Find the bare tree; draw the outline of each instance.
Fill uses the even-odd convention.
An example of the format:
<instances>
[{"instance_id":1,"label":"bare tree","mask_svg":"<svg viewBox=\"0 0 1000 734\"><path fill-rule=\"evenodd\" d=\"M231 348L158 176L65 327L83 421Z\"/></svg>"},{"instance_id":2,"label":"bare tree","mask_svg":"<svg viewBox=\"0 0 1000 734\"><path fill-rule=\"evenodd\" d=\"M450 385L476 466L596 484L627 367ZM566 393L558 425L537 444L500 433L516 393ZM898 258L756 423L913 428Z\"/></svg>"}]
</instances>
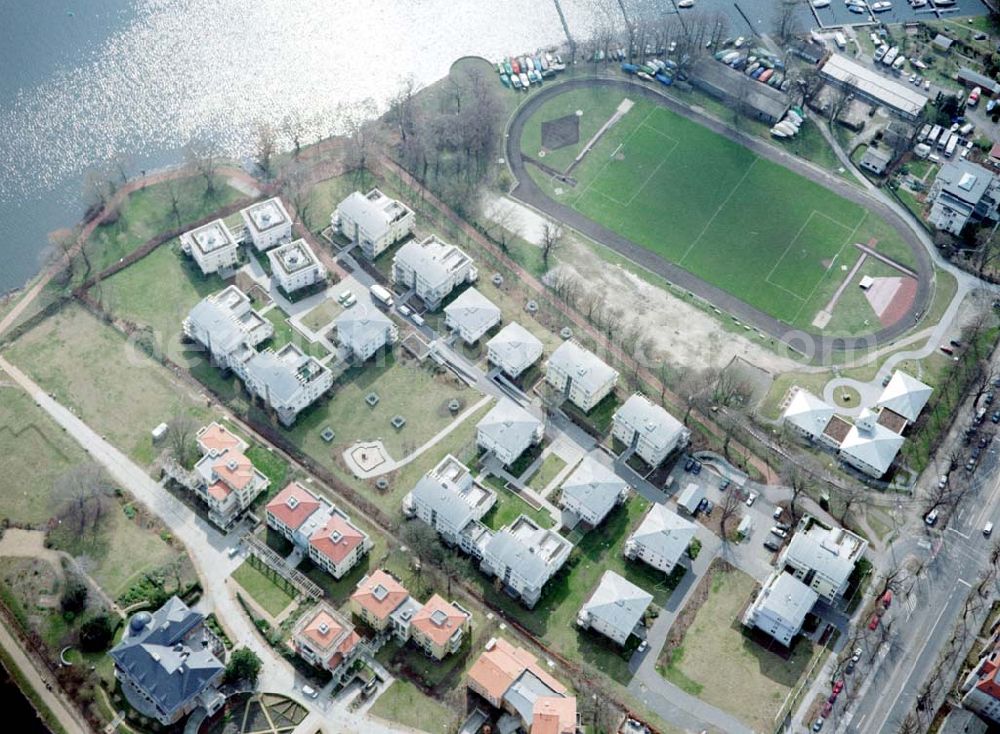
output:
<instances>
[{"instance_id":1,"label":"bare tree","mask_svg":"<svg viewBox=\"0 0 1000 734\"><path fill-rule=\"evenodd\" d=\"M272 125L265 121L261 121L256 126L253 155L255 164L264 176L269 178L272 174L273 158L276 151L277 140L275 131Z\"/></svg>"},{"instance_id":2,"label":"bare tree","mask_svg":"<svg viewBox=\"0 0 1000 734\"><path fill-rule=\"evenodd\" d=\"M802 6L800 0L779 0L775 12L773 28L775 37L782 43L787 43L798 31L798 25L799 19L798 14Z\"/></svg>"},{"instance_id":3,"label":"bare tree","mask_svg":"<svg viewBox=\"0 0 1000 734\"><path fill-rule=\"evenodd\" d=\"M402 144L405 146L409 136L414 132L417 114L416 104L414 100L419 87L412 73L402 80L396 92L389 101L389 119L394 122Z\"/></svg>"},{"instance_id":4,"label":"bare tree","mask_svg":"<svg viewBox=\"0 0 1000 734\"><path fill-rule=\"evenodd\" d=\"M837 496L841 503L841 509L838 519L842 525L847 525L847 519L853 508L860 504L866 503L868 497L866 488L862 485L851 482L838 489Z\"/></svg>"},{"instance_id":5,"label":"bare tree","mask_svg":"<svg viewBox=\"0 0 1000 734\"><path fill-rule=\"evenodd\" d=\"M182 218L180 208L180 188L177 179L173 178L166 178L163 183L163 187L167 194L170 207L170 214L173 218L176 226L180 227Z\"/></svg>"},{"instance_id":6,"label":"bare tree","mask_svg":"<svg viewBox=\"0 0 1000 734\"><path fill-rule=\"evenodd\" d=\"M798 514L796 504L800 496L806 491L808 484L806 477L803 471L795 464L788 462L780 468L779 473L785 483L791 491L791 496L789 502L789 512L794 523L798 518Z\"/></svg>"},{"instance_id":7,"label":"bare tree","mask_svg":"<svg viewBox=\"0 0 1000 734\"><path fill-rule=\"evenodd\" d=\"M832 125L842 113L852 98L853 96L852 90L857 80L854 76L848 75L844 81L840 84L832 87L832 92L830 100L829 117L829 121Z\"/></svg>"},{"instance_id":8,"label":"bare tree","mask_svg":"<svg viewBox=\"0 0 1000 734\"><path fill-rule=\"evenodd\" d=\"M197 449L196 436L198 428L197 422L187 414L179 414L169 421L166 436L167 445L174 459L184 467L191 467L197 455Z\"/></svg>"},{"instance_id":9,"label":"bare tree","mask_svg":"<svg viewBox=\"0 0 1000 734\"><path fill-rule=\"evenodd\" d=\"M562 246L563 238L563 230L561 225L548 219L543 225L542 230L542 241L541 243L543 262L546 271L549 267L549 261L551 256Z\"/></svg>"},{"instance_id":10,"label":"bare tree","mask_svg":"<svg viewBox=\"0 0 1000 734\"><path fill-rule=\"evenodd\" d=\"M712 386L717 382L719 374L717 370L711 369L696 370L688 368L681 372L677 393L684 400L686 409L682 421L687 424L692 410L705 404L711 396Z\"/></svg>"},{"instance_id":11,"label":"bare tree","mask_svg":"<svg viewBox=\"0 0 1000 734\"><path fill-rule=\"evenodd\" d=\"M95 534L107 512L113 488L110 481L102 468L94 462L88 462L72 468L56 480L52 492L61 504L59 515L61 524L70 531L77 540L82 540L88 530Z\"/></svg>"},{"instance_id":12,"label":"bare tree","mask_svg":"<svg viewBox=\"0 0 1000 734\"><path fill-rule=\"evenodd\" d=\"M739 517L738 511L743 504L742 499L738 493L731 488L725 494L721 504L720 525L720 534L724 543L728 542L729 536L727 529L728 522Z\"/></svg>"},{"instance_id":13,"label":"bare tree","mask_svg":"<svg viewBox=\"0 0 1000 734\"><path fill-rule=\"evenodd\" d=\"M205 184L204 193L205 198L212 198L216 192L216 173L220 163L221 155L217 145L210 138L199 138L190 140L185 150L185 156L188 162L198 173L202 178Z\"/></svg>"}]
</instances>

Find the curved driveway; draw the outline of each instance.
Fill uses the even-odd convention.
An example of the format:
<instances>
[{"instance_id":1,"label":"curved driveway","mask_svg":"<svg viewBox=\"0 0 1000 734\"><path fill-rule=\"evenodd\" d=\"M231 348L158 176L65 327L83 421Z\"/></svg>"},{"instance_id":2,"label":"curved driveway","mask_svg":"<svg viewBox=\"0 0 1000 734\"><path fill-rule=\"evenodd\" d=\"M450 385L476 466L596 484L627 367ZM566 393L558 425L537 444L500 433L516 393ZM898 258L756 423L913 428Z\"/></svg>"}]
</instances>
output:
<instances>
[{"instance_id":1,"label":"curved driveway","mask_svg":"<svg viewBox=\"0 0 1000 734\"><path fill-rule=\"evenodd\" d=\"M642 83L599 77L588 77L546 86L533 94L517 111L509 126L506 142L506 158L517 181L511 196L566 224L671 282L693 293L751 326L787 344L815 362L833 352L868 349L896 338L912 328L929 304L932 292L932 261L921 241L894 209L855 186L761 140L735 131L717 120L702 114ZM835 337L803 331L775 318L589 218L580 212L549 197L528 174L520 143L526 121L548 100L574 89L597 86L622 88L630 94L643 97L748 148L758 155L779 164L872 212L896 229L913 252L918 276L918 287L912 307L899 321L870 335L858 337Z\"/></svg>"}]
</instances>

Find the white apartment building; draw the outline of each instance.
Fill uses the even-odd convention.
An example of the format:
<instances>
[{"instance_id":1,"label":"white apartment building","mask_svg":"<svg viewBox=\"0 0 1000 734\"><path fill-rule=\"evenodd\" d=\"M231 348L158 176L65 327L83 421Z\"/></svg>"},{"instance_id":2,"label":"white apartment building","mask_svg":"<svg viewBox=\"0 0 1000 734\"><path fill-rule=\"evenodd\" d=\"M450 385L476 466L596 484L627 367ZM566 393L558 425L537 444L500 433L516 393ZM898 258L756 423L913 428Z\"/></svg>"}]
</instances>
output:
<instances>
[{"instance_id":1,"label":"white apartment building","mask_svg":"<svg viewBox=\"0 0 1000 734\"><path fill-rule=\"evenodd\" d=\"M584 348L574 340L564 342L554 351L547 362L545 376L548 383L584 412L588 412L592 409L613 390L618 378L618 372L606 364L590 351Z\"/></svg>"},{"instance_id":2,"label":"white apartment building","mask_svg":"<svg viewBox=\"0 0 1000 734\"><path fill-rule=\"evenodd\" d=\"M812 609L819 596L815 591L789 573L777 570L768 578L755 600L748 608L743 619L744 626L760 629L785 647L790 647L792 641L800 632L806 616Z\"/></svg>"},{"instance_id":3,"label":"white apartment building","mask_svg":"<svg viewBox=\"0 0 1000 734\"><path fill-rule=\"evenodd\" d=\"M670 510L663 504L654 504L640 525L627 540L624 547L624 556L630 560L639 560L667 574L671 573L680 561L696 534L696 526Z\"/></svg>"},{"instance_id":4,"label":"white apartment building","mask_svg":"<svg viewBox=\"0 0 1000 734\"><path fill-rule=\"evenodd\" d=\"M610 469L589 456L585 456L580 463L564 481L561 487L559 503L562 508L574 514L592 527L599 525L615 506L624 502L630 491L630 486Z\"/></svg>"},{"instance_id":5,"label":"white apartment building","mask_svg":"<svg viewBox=\"0 0 1000 734\"><path fill-rule=\"evenodd\" d=\"M362 305L353 308L346 310L337 317L334 322L339 343L347 347L355 360L362 362L370 358L381 348L390 346L395 343L398 337L397 325L379 309Z\"/></svg>"},{"instance_id":6,"label":"white apartment building","mask_svg":"<svg viewBox=\"0 0 1000 734\"><path fill-rule=\"evenodd\" d=\"M274 334L274 326L252 308L249 298L235 286L229 286L223 290L206 297L192 308L183 324L183 332L186 337L203 345L209 352L214 362L224 369L242 371L242 362L249 352Z\"/></svg>"},{"instance_id":7,"label":"white apartment building","mask_svg":"<svg viewBox=\"0 0 1000 734\"><path fill-rule=\"evenodd\" d=\"M255 354L246 361L243 377L248 391L262 399L265 405L275 411L280 421L287 426L292 425L299 413L328 391L334 385L331 371L313 357L305 354L291 342L276 352L270 349Z\"/></svg>"},{"instance_id":8,"label":"white apartment building","mask_svg":"<svg viewBox=\"0 0 1000 734\"><path fill-rule=\"evenodd\" d=\"M480 569L488 575L497 577L511 593L519 598L526 607L533 608L540 597L544 586L559 570L568 558L573 546L557 532L541 528L528 517L522 515L509 526L497 532L485 543Z\"/></svg>"},{"instance_id":9,"label":"white apartment building","mask_svg":"<svg viewBox=\"0 0 1000 734\"><path fill-rule=\"evenodd\" d=\"M275 197L254 204L240 211L249 239L258 252L263 252L277 245L291 240L292 226L291 219L279 198Z\"/></svg>"},{"instance_id":10,"label":"white apartment building","mask_svg":"<svg viewBox=\"0 0 1000 734\"><path fill-rule=\"evenodd\" d=\"M501 398L496 405L477 425L477 445L485 451L493 453L504 466L511 465L531 446L541 441L544 435L544 426L543 422L508 398Z\"/></svg>"},{"instance_id":11,"label":"white apartment building","mask_svg":"<svg viewBox=\"0 0 1000 734\"><path fill-rule=\"evenodd\" d=\"M988 169L966 160L958 160L945 163L938 172L927 199L933 201L928 220L938 229L959 235L967 223L988 220L996 220L998 205L1000 201L1000 181Z\"/></svg>"},{"instance_id":12,"label":"white apartment building","mask_svg":"<svg viewBox=\"0 0 1000 734\"><path fill-rule=\"evenodd\" d=\"M470 470L453 456L449 454L432 470L426 474L404 498L402 503L404 515L408 517L416 517L434 529L448 545L458 545L465 552L478 555L476 549L470 545L475 540L471 534L463 532L470 522L479 522L495 504L497 497L493 490L475 482Z\"/></svg>"},{"instance_id":13,"label":"white apartment building","mask_svg":"<svg viewBox=\"0 0 1000 734\"><path fill-rule=\"evenodd\" d=\"M392 277L393 282L406 288L412 288L432 312L439 308L442 302L455 288L464 283L472 283L477 279L478 273L471 257L458 247L444 242L433 235L420 242L412 241L402 246L393 258Z\"/></svg>"},{"instance_id":14,"label":"white apartment building","mask_svg":"<svg viewBox=\"0 0 1000 734\"><path fill-rule=\"evenodd\" d=\"M303 239L297 239L268 251L267 256L270 262L273 278L285 293L291 293L295 291L325 280L327 273L326 269L308 245Z\"/></svg>"},{"instance_id":15,"label":"white apartment building","mask_svg":"<svg viewBox=\"0 0 1000 734\"><path fill-rule=\"evenodd\" d=\"M358 245L367 258L373 260L390 247L412 233L415 221L415 214L409 207L374 188L365 195L356 190L340 203L330 219L333 229Z\"/></svg>"},{"instance_id":16,"label":"white apartment building","mask_svg":"<svg viewBox=\"0 0 1000 734\"><path fill-rule=\"evenodd\" d=\"M636 454L652 467L658 467L669 454L687 444L690 433L682 424L662 407L654 404L641 394L635 393L614 413L612 435L627 446L634 449Z\"/></svg>"},{"instance_id":17,"label":"white apartment building","mask_svg":"<svg viewBox=\"0 0 1000 734\"><path fill-rule=\"evenodd\" d=\"M778 567L795 576L831 604L846 591L852 571L857 561L863 556L868 544L863 538L843 528L830 528L807 514L800 521L791 540L779 556Z\"/></svg>"},{"instance_id":18,"label":"white apartment building","mask_svg":"<svg viewBox=\"0 0 1000 734\"><path fill-rule=\"evenodd\" d=\"M480 338L501 321L501 310L473 286L463 292L445 308L446 319L445 323L447 327L459 335L466 344L471 345L475 344Z\"/></svg>"},{"instance_id":19,"label":"white apartment building","mask_svg":"<svg viewBox=\"0 0 1000 734\"><path fill-rule=\"evenodd\" d=\"M489 363L497 367L510 378L516 379L542 356L543 350L542 342L524 327L516 322L511 322L505 326L492 338L487 343L487 358Z\"/></svg>"},{"instance_id":20,"label":"white apartment building","mask_svg":"<svg viewBox=\"0 0 1000 734\"><path fill-rule=\"evenodd\" d=\"M647 609L653 600L653 596L613 571L607 570L603 574L598 586L579 612L577 618L577 625L584 629L591 629L604 635L620 646L624 646L633 633L638 630Z\"/></svg>"},{"instance_id":21,"label":"white apartment building","mask_svg":"<svg viewBox=\"0 0 1000 734\"><path fill-rule=\"evenodd\" d=\"M230 231L222 219L217 219L181 235L180 240L181 250L195 260L203 274L209 275L225 269L235 267L238 263L238 245Z\"/></svg>"}]
</instances>

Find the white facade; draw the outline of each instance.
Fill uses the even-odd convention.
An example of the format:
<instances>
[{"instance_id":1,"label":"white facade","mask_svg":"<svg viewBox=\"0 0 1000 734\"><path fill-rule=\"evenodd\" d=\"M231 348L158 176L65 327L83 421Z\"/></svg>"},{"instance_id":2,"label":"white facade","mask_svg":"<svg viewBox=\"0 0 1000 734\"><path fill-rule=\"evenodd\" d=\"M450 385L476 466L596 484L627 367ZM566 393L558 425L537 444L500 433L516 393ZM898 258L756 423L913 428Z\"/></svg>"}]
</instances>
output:
<instances>
[{"instance_id":1,"label":"white facade","mask_svg":"<svg viewBox=\"0 0 1000 734\"><path fill-rule=\"evenodd\" d=\"M192 308L183 324L183 332L186 337L203 345L210 353L214 361L222 368L241 372L243 359L265 340L274 335L274 325L254 310L248 297L235 286L230 286L219 292L206 297Z\"/></svg>"},{"instance_id":2,"label":"white facade","mask_svg":"<svg viewBox=\"0 0 1000 734\"><path fill-rule=\"evenodd\" d=\"M682 518L662 504L654 504L640 525L625 543L624 556L631 560L640 560L651 566L668 574L672 572L679 562L696 534L696 526Z\"/></svg>"},{"instance_id":3,"label":"white facade","mask_svg":"<svg viewBox=\"0 0 1000 734\"><path fill-rule=\"evenodd\" d=\"M332 227L352 242L357 243L367 259L374 259L387 249L412 233L415 220L415 213L404 204L387 196L375 187L365 196L356 190L340 203L331 218Z\"/></svg>"},{"instance_id":4,"label":"white facade","mask_svg":"<svg viewBox=\"0 0 1000 734\"><path fill-rule=\"evenodd\" d=\"M795 636L799 634L806 616L810 612L818 598L817 593L790 574L778 570L773 573L765 583L757 597L747 610L743 622L747 627L755 627L764 632L784 646L789 647Z\"/></svg>"},{"instance_id":5,"label":"white facade","mask_svg":"<svg viewBox=\"0 0 1000 734\"><path fill-rule=\"evenodd\" d=\"M180 235L181 250L192 257L205 275L212 274L224 269L236 266L238 262L238 246L232 234L222 219L218 219Z\"/></svg>"},{"instance_id":6,"label":"white facade","mask_svg":"<svg viewBox=\"0 0 1000 734\"><path fill-rule=\"evenodd\" d=\"M602 634L621 646L625 644L642 620L647 609L653 600L653 596L613 571L605 571L597 588L578 613L577 625L585 629L589 628Z\"/></svg>"},{"instance_id":7,"label":"white facade","mask_svg":"<svg viewBox=\"0 0 1000 734\"><path fill-rule=\"evenodd\" d=\"M274 410L283 424L288 426L295 422L297 415L329 390L333 384L333 374L316 359L304 353L293 344L288 344L277 352L269 349L255 354L246 361L243 376L248 391L262 400L266 406Z\"/></svg>"},{"instance_id":8,"label":"white facade","mask_svg":"<svg viewBox=\"0 0 1000 734\"><path fill-rule=\"evenodd\" d=\"M346 310L335 319L334 324L337 331L338 342L349 348L354 358L362 362L370 358L381 348L392 345L398 337L398 330L395 323L378 309L359 306Z\"/></svg>"},{"instance_id":9,"label":"white facade","mask_svg":"<svg viewBox=\"0 0 1000 734\"><path fill-rule=\"evenodd\" d=\"M292 222L283 204L279 198L276 197L256 203L240 211L249 239L258 252L263 252L277 245L291 240Z\"/></svg>"},{"instance_id":10,"label":"white facade","mask_svg":"<svg viewBox=\"0 0 1000 734\"><path fill-rule=\"evenodd\" d=\"M783 422L797 432L812 440L820 439L826 427L835 413L835 408L804 389L796 388L794 394L783 412L782 417Z\"/></svg>"},{"instance_id":11,"label":"white facade","mask_svg":"<svg viewBox=\"0 0 1000 734\"><path fill-rule=\"evenodd\" d=\"M515 379L538 360L543 352L542 342L517 322L511 322L504 327L491 339L487 343L487 358L489 363L497 367L509 377Z\"/></svg>"},{"instance_id":12,"label":"white facade","mask_svg":"<svg viewBox=\"0 0 1000 734\"><path fill-rule=\"evenodd\" d=\"M480 567L483 572L500 579L506 588L519 597L525 606L532 608L540 597L544 586L559 570L568 558L573 546L557 532L541 528L528 517L521 515L514 523L496 533L486 542Z\"/></svg>"},{"instance_id":13,"label":"white facade","mask_svg":"<svg viewBox=\"0 0 1000 734\"><path fill-rule=\"evenodd\" d=\"M268 251L267 256L271 264L272 276L277 283L287 294L324 280L326 276L326 269L306 242L302 239L298 239Z\"/></svg>"},{"instance_id":14,"label":"white facade","mask_svg":"<svg viewBox=\"0 0 1000 734\"><path fill-rule=\"evenodd\" d=\"M599 525L615 506L624 502L630 492L630 486L610 469L589 456L585 457L562 484L559 502L564 509L575 514L582 520L593 527Z\"/></svg>"},{"instance_id":15,"label":"white facade","mask_svg":"<svg viewBox=\"0 0 1000 734\"><path fill-rule=\"evenodd\" d=\"M936 228L958 235L969 221L995 220L1000 199L1000 181L986 168L965 160L957 160L944 164L938 172L928 196L932 203L929 220Z\"/></svg>"},{"instance_id":16,"label":"white facade","mask_svg":"<svg viewBox=\"0 0 1000 734\"><path fill-rule=\"evenodd\" d=\"M878 415L866 408L858 417L840 445L840 456L846 463L875 478L879 478L887 473L904 442L902 436L878 422Z\"/></svg>"},{"instance_id":17,"label":"white facade","mask_svg":"<svg viewBox=\"0 0 1000 734\"><path fill-rule=\"evenodd\" d=\"M469 468L449 454L431 471L427 473L403 499L403 511L406 516L418 518L436 530L449 545L460 545L466 552L473 553L474 549L465 547L468 537L463 531L469 523L480 521L496 503L496 492L475 482Z\"/></svg>"},{"instance_id":18,"label":"white facade","mask_svg":"<svg viewBox=\"0 0 1000 734\"><path fill-rule=\"evenodd\" d=\"M477 445L487 452L492 452L504 466L508 466L516 461L526 449L542 440L544 433L544 423L509 399L501 398L496 405L477 425Z\"/></svg>"},{"instance_id":19,"label":"white facade","mask_svg":"<svg viewBox=\"0 0 1000 734\"><path fill-rule=\"evenodd\" d=\"M462 293L445 308L446 320L446 326L459 335L466 344L473 345L488 331L501 322L501 310L474 287L470 287Z\"/></svg>"},{"instance_id":20,"label":"white facade","mask_svg":"<svg viewBox=\"0 0 1000 734\"><path fill-rule=\"evenodd\" d=\"M573 340L564 343L553 352L546 365L546 380L555 390L563 392L564 396L582 410L588 412L592 409L614 389L619 373Z\"/></svg>"},{"instance_id":21,"label":"white facade","mask_svg":"<svg viewBox=\"0 0 1000 734\"><path fill-rule=\"evenodd\" d=\"M664 461L669 454L687 444L690 433L681 423L663 408L654 404L642 395L637 393L631 396L616 412L613 417L613 436L626 445L634 448L636 453L650 466L656 467Z\"/></svg>"},{"instance_id":22,"label":"white facade","mask_svg":"<svg viewBox=\"0 0 1000 734\"><path fill-rule=\"evenodd\" d=\"M843 528L829 528L807 514L802 518L791 540L779 558L778 566L802 581L828 602L832 603L846 591L854 566L863 555L867 547L867 541Z\"/></svg>"},{"instance_id":23,"label":"white facade","mask_svg":"<svg viewBox=\"0 0 1000 734\"><path fill-rule=\"evenodd\" d=\"M406 288L412 288L432 312L437 309L454 288L466 282L472 283L479 277L473 261L461 248L445 243L433 235L420 242L412 241L402 246L393 258L392 278L393 282Z\"/></svg>"}]
</instances>

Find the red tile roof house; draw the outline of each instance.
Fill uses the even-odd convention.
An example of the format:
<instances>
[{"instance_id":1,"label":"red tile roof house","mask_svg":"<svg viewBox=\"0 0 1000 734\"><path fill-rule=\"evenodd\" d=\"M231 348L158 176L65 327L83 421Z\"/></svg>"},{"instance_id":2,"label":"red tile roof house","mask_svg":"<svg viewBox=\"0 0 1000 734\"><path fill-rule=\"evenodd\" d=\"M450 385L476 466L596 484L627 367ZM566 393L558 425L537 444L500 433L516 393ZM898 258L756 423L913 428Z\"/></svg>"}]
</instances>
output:
<instances>
[{"instance_id":1,"label":"red tile roof house","mask_svg":"<svg viewBox=\"0 0 1000 734\"><path fill-rule=\"evenodd\" d=\"M247 449L247 443L219 423L214 422L198 430L196 438L202 457L195 465L192 475L195 479L192 489L209 507L209 520L224 530L229 529L260 494L270 486L270 480L255 467L243 452Z\"/></svg>"},{"instance_id":2,"label":"red tile roof house","mask_svg":"<svg viewBox=\"0 0 1000 734\"><path fill-rule=\"evenodd\" d=\"M495 708L503 710L520 720L520 726L532 734L575 734L577 730L576 698L568 695L567 689L540 666L534 655L500 638L493 638L487 644L485 650L468 672L468 688L482 697Z\"/></svg>"},{"instance_id":3,"label":"red tile roof house","mask_svg":"<svg viewBox=\"0 0 1000 734\"><path fill-rule=\"evenodd\" d=\"M292 482L266 505L266 522L268 526L280 533L304 553L308 554L310 560L338 580L350 571L372 547L372 541L366 533L354 525L346 514L323 498L318 496L297 482Z\"/></svg>"},{"instance_id":4,"label":"red tile roof house","mask_svg":"<svg viewBox=\"0 0 1000 734\"><path fill-rule=\"evenodd\" d=\"M1000 674L1000 643L995 636L978 663L966 678L961 687L963 694L962 702L966 708L971 710L995 724L1000 724L1000 683L997 679Z\"/></svg>"},{"instance_id":5,"label":"red tile roof house","mask_svg":"<svg viewBox=\"0 0 1000 734\"><path fill-rule=\"evenodd\" d=\"M352 625L327 604L321 603L300 618L293 631L291 642L296 653L310 664L330 672L337 686L343 685L352 673L353 664L358 657L368 651L367 647Z\"/></svg>"},{"instance_id":6,"label":"red tile roof house","mask_svg":"<svg viewBox=\"0 0 1000 734\"><path fill-rule=\"evenodd\" d=\"M390 629L401 644L411 640L428 655L439 660L459 650L470 626L471 614L456 603L448 602L436 594L423 606L413 598L397 579L381 568L361 580L351 598L351 611L370 628L380 633Z\"/></svg>"}]
</instances>

